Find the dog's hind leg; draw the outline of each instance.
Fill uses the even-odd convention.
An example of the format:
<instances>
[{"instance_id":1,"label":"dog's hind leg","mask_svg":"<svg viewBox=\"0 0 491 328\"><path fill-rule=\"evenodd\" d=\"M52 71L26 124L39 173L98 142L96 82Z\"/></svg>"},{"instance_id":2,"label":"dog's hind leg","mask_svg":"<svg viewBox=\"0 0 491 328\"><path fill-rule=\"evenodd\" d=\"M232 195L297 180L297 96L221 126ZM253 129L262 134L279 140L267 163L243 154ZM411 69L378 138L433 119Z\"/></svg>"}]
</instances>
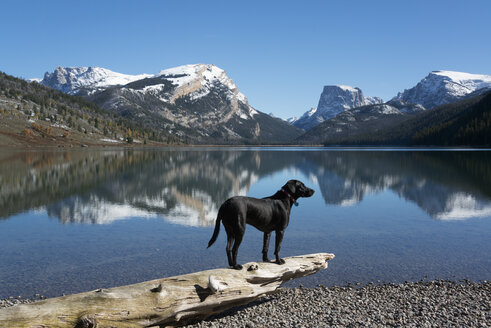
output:
<instances>
[{"instance_id":1,"label":"dog's hind leg","mask_svg":"<svg viewBox=\"0 0 491 328\"><path fill-rule=\"evenodd\" d=\"M269 258L268 257L269 242L270 240L271 232L264 232L263 243L262 256L263 262L270 262Z\"/></svg>"},{"instance_id":2,"label":"dog's hind leg","mask_svg":"<svg viewBox=\"0 0 491 328\"><path fill-rule=\"evenodd\" d=\"M238 249L242 241L246 228L246 218L245 213L238 213L237 216L236 224L232 225L231 228L233 235L234 239L234 244L232 250L232 268L239 270L242 269L242 265L238 264L237 263L237 257Z\"/></svg>"},{"instance_id":3,"label":"dog's hind leg","mask_svg":"<svg viewBox=\"0 0 491 328\"><path fill-rule=\"evenodd\" d=\"M279 264L283 264L286 262L278 256L280 255L279 254L283 237L284 233L284 230L276 230L275 235L275 251L276 263Z\"/></svg>"},{"instance_id":4,"label":"dog's hind leg","mask_svg":"<svg viewBox=\"0 0 491 328\"><path fill-rule=\"evenodd\" d=\"M234 269L241 270L243 265L237 264L237 257L238 249L240 245L243 238L244 232L244 231L237 233L237 235L235 237L235 241L233 247L232 253L233 259L233 264L232 266Z\"/></svg>"},{"instance_id":5,"label":"dog's hind leg","mask_svg":"<svg viewBox=\"0 0 491 328\"><path fill-rule=\"evenodd\" d=\"M229 265L231 268L234 264L232 254L232 246L234 241L234 237L230 235L227 235L227 240L226 251Z\"/></svg>"},{"instance_id":6,"label":"dog's hind leg","mask_svg":"<svg viewBox=\"0 0 491 328\"><path fill-rule=\"evenodd\" d=\"M228 225L224 224L225 230L226 230L227 238L226 250L228 261L229 266L231 267L234 265L233 260L232 252L232 248L235 238L234 239L235 234L234 233L233 228Z\"/></svg>"}]
</instances>

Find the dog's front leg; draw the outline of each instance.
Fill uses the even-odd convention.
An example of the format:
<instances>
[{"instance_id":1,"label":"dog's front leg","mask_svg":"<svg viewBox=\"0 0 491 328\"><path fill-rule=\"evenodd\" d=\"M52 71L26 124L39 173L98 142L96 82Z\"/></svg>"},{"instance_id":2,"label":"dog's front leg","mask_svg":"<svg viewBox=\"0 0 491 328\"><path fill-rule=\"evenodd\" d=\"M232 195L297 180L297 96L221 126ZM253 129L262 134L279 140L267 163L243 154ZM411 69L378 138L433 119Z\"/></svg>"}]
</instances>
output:
<instances>
[{"instance_id":1,"label":"dog's front leg","mask_svg":"<svg viewBox=\"0 0 491 328\"><path fill-rule=\"evenodd\" d=\"M268 258L269 240L270 242L271 231L269 232L264 232L263 243L262 256L263 254L263 262L270 262L269 258Z\"/></svg>"},{"instance_id":2,"label":"dog's front leg","mask_svg":"<svg viewBox=\"0 0 491 328\"><path fill-rule=\"evenodd\" d=\"M276 230L275 235L275 251L276 263L279 264L283 264L286 262L278 256L280 255L279 254L283 237L284 233L284 230Z\"/></svg>"}]
</instances>

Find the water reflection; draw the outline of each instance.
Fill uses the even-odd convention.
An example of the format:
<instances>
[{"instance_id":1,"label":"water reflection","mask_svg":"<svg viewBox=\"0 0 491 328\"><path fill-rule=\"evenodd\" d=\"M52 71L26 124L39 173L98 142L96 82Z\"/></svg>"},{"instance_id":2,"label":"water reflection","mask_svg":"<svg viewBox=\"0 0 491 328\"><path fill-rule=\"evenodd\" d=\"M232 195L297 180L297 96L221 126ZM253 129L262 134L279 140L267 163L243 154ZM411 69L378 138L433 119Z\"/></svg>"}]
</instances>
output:
<instances>
[{"instance_id":1,"label":"water reflection","mask_svg":"<svg viewBox=\"0 0 491 328\"><path fill-rule=\"evenodd\" d=\"M348 206L361 202L366 194L376 194L388 188L404 199L416 204L433 218L442 220L463 219L472 217L489 216L491 212L491 190L490 185L491 179L490 152L449 151L449 152L412 151L408 152L392 151L373 152L367 151L358 152L314 152L305 154L316 164L309 168L308 174L315 175L326 203Z\"/></svg>"},{"instance_id":2,"label":"water reflection","mask_svg":"<svg viewBox=\"0 0 491 328\"><path fill-rule=\"evenodd\" d=\"M363 201L365 195L391 190L402 198L416 204L433 218L442 220L465 219L472 217L491 216L491 160L489 152L361 151L326 151L320 150L294 151L220 149L183 149L179 150L128 150L61 152L3 152L0 156L0 218L8 218L14 214L33 209L46 210L48 214L64 223L107 223L131 217L159 217L182 225L205 226L213 224L219 205L231 195L246 195L253 184L261 178L286 169L298 170L316 182L326 203L344 206L352 206Z\"/></svg>"}]
</instances>

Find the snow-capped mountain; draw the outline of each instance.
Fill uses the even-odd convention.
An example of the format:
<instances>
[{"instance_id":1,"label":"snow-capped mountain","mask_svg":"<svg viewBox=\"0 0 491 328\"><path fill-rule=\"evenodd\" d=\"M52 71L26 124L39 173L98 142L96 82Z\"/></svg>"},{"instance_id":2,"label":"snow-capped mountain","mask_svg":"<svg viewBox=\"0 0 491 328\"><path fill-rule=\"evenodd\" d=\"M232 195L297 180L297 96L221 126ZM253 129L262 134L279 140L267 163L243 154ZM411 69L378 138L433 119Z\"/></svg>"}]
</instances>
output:
<instances>
[{"instance_id":1,"label":"snow-capped mountain","mask_svg":"<svg viewBox=\"0 0 491 328\"><path fill-rule=\"evenodd\" d=\"M72 95L80 94L87 89L93 92L99 90L109 87L109 86L122 85L151 76L150 74L129 75L118 73L104 68L96 67L57 67L53 73L46 72L42 80L36 79L39 83Z\"/></svg>"},{"instance_id":2,"label":"snow-capped mountain","mask_svg":"<svg viewBox=\"0 0 491 328\"><path fill-rule=\"evenodd\" d=\"M197 64L199 65L186 65L168 69L161 71L156 77L172 82L175 88L169 101L174 102L176 99L186 95L190 95L194 98L199 98L205 96L211 92L214 85L224 86L228 92L228 96L231 100L240 101L244 103L248 103L247 99L243 94L239 92L237 87L233 81L227 76L225 71L213 65ZM144 89L147 91L159 89L159 85L153 85ZM251 115L254 115L254 111L251 108Z\"/></svg>"},{"instance_id":3,"label":"snow-capped mountain","mask_svg":"<svg viewBox=\"0 0 491 328\"><path fill-rule=\"evenodd\" d=\"M214 65L204 64L195 64L166 69L154 75L145 75L131 76L113 72L100 68L58 68L52 73L47 73L41 83L65 92L80 95L104 108L134 119L143 124L165 130L193 143L208 142L218 143L271 142L285 142L298 136L302 132L279 118L274 118L253 108L224 70Z\"/></svg>"},{"instance_id":4,"label":"snow-capped mountain","mask_svg":"<svg viewBox=\"0 0 491 328\"><path fill-rule=\"evenodd\" d=\"M333 117L342 112L348 109L369 105L383 103L383 99L376 97L365 97L361 89L355 87L340 85L330 85L324 87L319 100L317 108L313 108L305 113L297 120L292 125L305 130L308 130L328 119Z\"/></svg>"},{"instance_id":5,"label":"snow-capped mountain","mask_svg":"<svg viewBox=\"0 0 491 328\"><path fill-rule=\"evenodd\" d=\"M191 102L207 96L216 91L220 91L238 116L244 119L253 118L258 112L248 104L247 98L238 89L234 82L227 76L225 71L213 65L198 64L196 65L186 65L164 70L157 74L156 78L166 81L161 84L151 84L136 92L147 93L162 96L164 100L174 105L178 99L188 97ZM168 93L161 93L166 87L166 82L171 82L173 86L173 90ZM239 104L243 105L248 108L240 108Z\"/></svg>"},{"instance_id":6,"label":"snow-capped mountain","mask_svg":"<svg viewBox=\"0 0 491 328\"><path fill-rule=\"evenodd\" d=\"M409 103L420 104L428 109L441 105L454 102L478 90L483 89L491 88L491 75L474 74L450 71L434 71L430 73L415 86L400 93L393 99L399 99Z\"/></svg>"},{"instance_id":7,"label":"snow-capped mountain","mask_svg":"<svg viewBox=\"0 0 491 328\"><path fill-rule=\"evenodd\" d=\"M333 139L344 138L361 133L370 133L397 123L409 118L414 114L442 105L454 102L467 97L471 97L491 89L491 75L473 74L448 71L433 71L415 86L400 93L387 103L383 103L382 99L375 97L364 97L360 89L347 86L325 86L320 98L318 107L308 111L299 119L292 122L294 126L304 129L308 132L296 140L302 142L315 143Z\"/></svg>"}]
</instances>

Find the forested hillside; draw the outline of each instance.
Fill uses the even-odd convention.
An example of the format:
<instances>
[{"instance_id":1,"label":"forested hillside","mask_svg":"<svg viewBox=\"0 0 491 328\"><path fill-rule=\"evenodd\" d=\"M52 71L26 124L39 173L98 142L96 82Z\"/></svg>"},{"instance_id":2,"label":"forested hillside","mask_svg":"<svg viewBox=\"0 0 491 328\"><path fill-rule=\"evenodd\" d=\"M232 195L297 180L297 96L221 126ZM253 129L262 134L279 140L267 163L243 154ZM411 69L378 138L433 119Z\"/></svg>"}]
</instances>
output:
<instances>
[{"instance_id":1,"label":"forested hillside","mask_svg":"<svg viewBox=\"0 0 491 328\"><path fill-rule=\"evenodd\" d=\"M111 112L104 110L80 97L68 95L56 90L41 85L35 82L28 82L0 72L0 114L1 120L0 137L0 144L14 145L27 144L35 145L53 143L62 145L93 144L106 144L111 145L125 143L146 143L151 141L161 143L178 143L179 139L168 134L136 123Z\"/></svg>"}]
</instances>

